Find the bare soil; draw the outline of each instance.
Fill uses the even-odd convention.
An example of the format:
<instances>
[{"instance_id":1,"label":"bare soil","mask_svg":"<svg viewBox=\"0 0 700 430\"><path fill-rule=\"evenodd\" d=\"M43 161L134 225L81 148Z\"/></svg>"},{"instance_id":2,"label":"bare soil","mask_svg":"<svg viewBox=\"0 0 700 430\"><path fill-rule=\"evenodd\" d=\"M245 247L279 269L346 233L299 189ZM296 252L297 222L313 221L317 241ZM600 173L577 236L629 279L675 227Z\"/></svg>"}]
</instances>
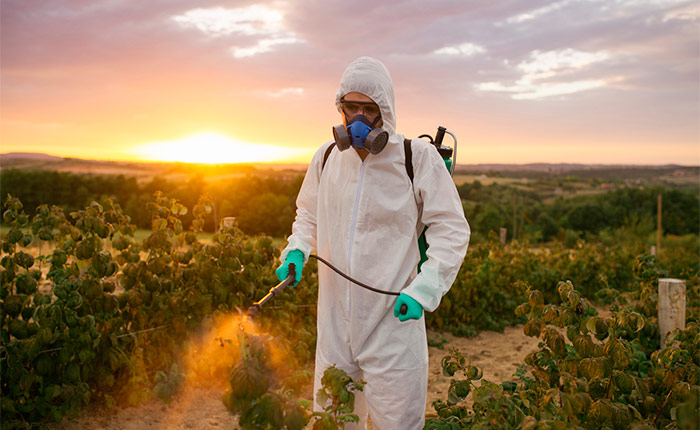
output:
<instances>
[{"instance_id":1,"label":"bare soil","mask_svg":"<svg viewBox=\"0 0 700 430\"><path fill-rule=\"evenodd\" d=\"M66 419L55 425L50 426L51 429L82 430L94 430L99 429L112 430L171 429L175 430L184 429L204 430L221 429L238 429L237 417L228 412L220 399L225 387L198 387L186 387L169 405L157 398L137 407L119 408L90 407L78 417L73 419ZM436 417L431 403L438 399L446 399L450 378L442 376L441 361L451 348L456 348L470 360L472 364L480 366L483 370L483 378L493 382L500 382L510 379L527 354L537 349L537 339L524 336L522 326L508 327L503 333L493 332L482 332L473 338L459 338L448 333L428 332L429 339L437 340L446 339L441 348L429 347L430 365L426 417Z\"/></svg>"}]
</instances>

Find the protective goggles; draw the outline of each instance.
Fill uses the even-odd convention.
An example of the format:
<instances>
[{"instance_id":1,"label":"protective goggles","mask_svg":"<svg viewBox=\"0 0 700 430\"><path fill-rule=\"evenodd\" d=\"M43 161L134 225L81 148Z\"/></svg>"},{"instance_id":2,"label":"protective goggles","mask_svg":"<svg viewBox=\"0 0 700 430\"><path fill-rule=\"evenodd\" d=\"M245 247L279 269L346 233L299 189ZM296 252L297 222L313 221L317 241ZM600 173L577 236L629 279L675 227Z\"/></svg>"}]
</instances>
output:
<instances>
[{"instance_id":1,"label":"protective goggles","mask_svg":"<svg viewBox=\"0 0 700 430\"><path fill-rule=\"evenodd\" d=\"M380 109L376 103L372 102L346 101L341 97L340 102L341 106L346 115L351 118L357 115L361 112L368 118L371 119L376 117L381 114Z\"/></svg>"}]
</instances>

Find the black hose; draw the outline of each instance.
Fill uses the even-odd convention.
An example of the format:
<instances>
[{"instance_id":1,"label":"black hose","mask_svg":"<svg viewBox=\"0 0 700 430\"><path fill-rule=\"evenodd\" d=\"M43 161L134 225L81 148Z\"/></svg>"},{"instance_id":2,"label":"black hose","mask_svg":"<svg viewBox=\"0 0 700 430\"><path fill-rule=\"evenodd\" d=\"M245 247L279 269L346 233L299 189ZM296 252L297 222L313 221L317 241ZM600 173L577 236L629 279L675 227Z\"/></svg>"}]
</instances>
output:
<instances>
[{"instance_id":1,"label":"black hose","mask_svg":"<svg viewBox=\"0 0 700 430\"><path fill-rule=\"evenodd\" d=\"M431 135L427 134L423 134L417 137L420 139L425 137L429 139L431 144L434 144L434 141Z\"/></svg>"},{"instance_id":2,"label":"black hose","mask_svg":"<svg viewBox=\"0 0 700 430\"><path fill-rule=\"evenodd\" d=\"M326 265L334 271L346 279L354 283L359 286L371 291L382 294L395 296L399 296L401 294L397 292L392 292L381 290L375 288L358 281L354 279L342 272L327 261L320 257L311 253L308 257L312 257L320 261Z\"/></svg>"}]
</instances>

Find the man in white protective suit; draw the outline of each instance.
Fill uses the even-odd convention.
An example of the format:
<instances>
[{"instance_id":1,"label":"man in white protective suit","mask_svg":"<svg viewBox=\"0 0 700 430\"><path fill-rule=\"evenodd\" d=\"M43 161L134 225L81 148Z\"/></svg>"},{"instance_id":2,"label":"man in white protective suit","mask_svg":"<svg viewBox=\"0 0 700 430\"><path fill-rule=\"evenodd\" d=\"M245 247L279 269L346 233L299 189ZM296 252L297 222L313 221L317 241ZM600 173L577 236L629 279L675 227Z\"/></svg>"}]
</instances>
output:
<instances>
[{"instance_id":1,"label":"man in white protective suit","mask_svg":"<svg viewBox=\"0 0 700 430\"><path fill-rule=\"evenodd\" d=\"M386 66L373 58L361 57L350 64L344 73L335 100L344 125L334 127L335 140L325 144L314 154L297 199L297 214L287 246L281 255L277 276L282 280L287 277L289 263L295 263L297 284L301 278L301 270L313 251L356 280L399 295L379 294L357 286L322 264L318 266L319 288L314 394L321 388L321 377L328 367L335 365L352 377L366 381L365 391L356 393L354 413L360 417L360 424L346 424L346 429L366 428L368 413L375 429L394 430L422 429L424 425L428 374L428 351L423 310L433 312L454 281L467 250L470 232L456 188L442 158L429 142L415 138L411 143L414 181L407 176L403 135L397 134L392 80ZM417 274L419 258L418 236L426 225L427 258ZM314 404L314 409L320 411L323 405Z\"/></svg>"}]
</instances>

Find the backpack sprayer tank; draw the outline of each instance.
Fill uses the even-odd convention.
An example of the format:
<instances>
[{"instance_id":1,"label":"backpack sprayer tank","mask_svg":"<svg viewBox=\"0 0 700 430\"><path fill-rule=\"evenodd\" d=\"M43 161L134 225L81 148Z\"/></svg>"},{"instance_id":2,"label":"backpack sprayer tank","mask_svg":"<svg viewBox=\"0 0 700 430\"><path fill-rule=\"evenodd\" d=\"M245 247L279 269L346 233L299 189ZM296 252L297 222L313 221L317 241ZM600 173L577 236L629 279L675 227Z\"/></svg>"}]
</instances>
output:
<instances>
[{"instance_id":1,"label":"backpack sprayer tank","mask_svg":"<svg viewBox=\"0 0 700 430\"><path fill-rule=\"evenodd\" d=\"M451 176L453 176L456 164L457 144L457 140L455 135L444 127L439 126L434 141L431 136L426 134L419 136L419 138L425 137L429 139L430 143L434 145L445 163L447 169L450 173ZM426 240L425 233L428 228L426 225L418 239L419 250L420 254L420 260L418 264L418 272L420 272L422 265L427 259L427 250L429 246ZM454 141L454 150L450 147L441 145L444 138L445 132L451 135Z\"/></svg>"}]
</instances>

